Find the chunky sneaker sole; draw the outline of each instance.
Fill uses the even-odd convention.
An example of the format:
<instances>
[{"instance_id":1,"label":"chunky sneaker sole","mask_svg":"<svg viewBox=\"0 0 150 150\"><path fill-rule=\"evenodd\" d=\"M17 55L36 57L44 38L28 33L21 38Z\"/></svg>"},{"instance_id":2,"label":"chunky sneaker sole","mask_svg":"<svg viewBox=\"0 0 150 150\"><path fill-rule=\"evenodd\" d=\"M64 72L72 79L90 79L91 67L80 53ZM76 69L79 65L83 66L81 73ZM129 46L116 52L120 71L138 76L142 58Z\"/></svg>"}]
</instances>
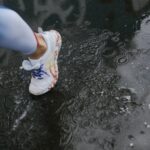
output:
<instances>
[{"instance_id":1,"label":"chunky sneaker sole","mask_svg":"<svg viewBox=\"0 0 150 150\"><path fill-rule=\"evenodd\" d=\"M49 30L51 31L48 31L40 33L43 38L45 41L47 46L47 50L43 56L37 60L34 60L29 58L29 61L23 61L23 63L22 65L25 70L30 70L32 71L32 75L31 80L29 87L29 92L34 95L40 95L44 94L49 91L54 87L58 80L58 73L59 75L58 68L58 62L57 64L58 57L60 50L62 42L61 36L60 35L57 31L53 30Z\"/></svg>"},{"instance_id":2,"label":"chunky sneaker sole","mask_svg":"<svg viewBox=\"0 0 150 150\"><path fill-rule=\"evenodd\" d=\"M52 30L48 32L50 33L48 34L54 34L54 39L52 40L56 41L52 44L55 44L53 46L55 47L53 47L51 52L51 56L53 56L52 60L51 58L50 61L50 71L52 75L56 81L57 82L59 74L58 69L58 61L57 63L58 57L62 43L61 37L59 33L57 31L53 30Z\"/></svg>"}]
</instances>

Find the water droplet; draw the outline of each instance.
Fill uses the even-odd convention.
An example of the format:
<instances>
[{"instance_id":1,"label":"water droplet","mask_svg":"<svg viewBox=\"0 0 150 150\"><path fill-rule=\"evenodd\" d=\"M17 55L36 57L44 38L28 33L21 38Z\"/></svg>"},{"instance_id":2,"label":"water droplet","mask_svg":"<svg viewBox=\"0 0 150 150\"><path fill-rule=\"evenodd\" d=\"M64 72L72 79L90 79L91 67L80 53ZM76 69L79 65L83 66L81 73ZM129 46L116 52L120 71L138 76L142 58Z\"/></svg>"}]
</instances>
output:
<instances>
[{"instance_id":1,"label":"water droplet","mask_svg":"<svg viewBox=\"0 0 150 150\"><path fill-rule=\"evenodd\" d=\"M122 96L122 98L127 100L130 101L131 101L131 96L130 95L128 96Z\"/></svg>"},{"instance_id":2,"label":"water droplet","mask_svg":"<svg viewBox=\"0 0 150 150\"><path fill-rule=\"evenodd\" d=\"M149 67L144 68L147 70L149 70Z\"/></svg>"},{"instance_id":3,"label":"water droplet","mask_svg":"<svg viewBox=\"0 0 150 150\"><path fill-rule=\"evenodd\" d=\"M150 125L147 125L147 128L150 128Z\"/></svg>"},{"instance_id":4,"label":"water droplet","mask_svg":"<svg viewBox=\"0 0 150 150\"><path fill-rule=\"evenodd\" d=\"M102 55L106 58L111 58L115 56L116 56L117 53L116 53L115 49L111 48L113 47L108 47L108 48L103 50Z\"/></svg>"},{"instance_id":5,"label":"water droplet","mask_svg":"<svg viewBox=\"0 0 150 150\"><path fill-rule=\"evenodd\" d=\"M117 36L114 37L113 36L111 40L115 42L118 42L119 41L119 37Z\"/></svg>"},{"instance_id":6,"label":"water droplet","mask_svg":"<svg viewBox=\"0 0 150 150\"><path fill-rule=\"evenodd\" d=\"M134 148L132 147L134 147L134 143L130 143L130 147Z\"/></svg>"},{"instance_id":7,"label":"water droplet","mask_svg":"<svg viewBox=\"0 0 150 150\"><path fill-rule=\"evenodd\" d=\"M147 126L147 122L144 122L144 125Z\"/></svg>"},{"instance_id":8,"label":"water droplet","mask_svg":"<svg viewBox=\"0 0 150 150\"><path fill-rule=\"evenodd\" d=\"M115 97L116 100L119 100L119 97Z\"/></svg>"},{"instance_id":9,"label":"water droplet","mask_svg":"<svg viewBox=\"0 0 150 150\"><path fill-rule=\"evenodd\" d=\"M126 56L122 56L122 57L117 58L116 62L117 60L117 64L122 64L127 62L128 60Z\"/></svg>"},{"instance_id":10,"label":"water droplet","mask_svg":"<svg viewBox=\"0 0 150 150\"><path fill-rule=\"evenodd\" d=\"M150 104L148 104L148 109L150 109Z\"/></svg>"}]
</instances>

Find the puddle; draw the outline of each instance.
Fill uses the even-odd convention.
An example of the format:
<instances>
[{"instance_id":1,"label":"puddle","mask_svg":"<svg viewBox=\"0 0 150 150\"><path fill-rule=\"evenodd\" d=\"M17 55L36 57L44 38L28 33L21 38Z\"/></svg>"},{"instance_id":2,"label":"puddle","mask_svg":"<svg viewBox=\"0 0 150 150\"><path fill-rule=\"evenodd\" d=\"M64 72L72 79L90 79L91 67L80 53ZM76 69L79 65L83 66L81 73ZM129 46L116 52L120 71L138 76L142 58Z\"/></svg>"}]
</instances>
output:
<instances>
[{"instance_id":1,"label":"puddle","mask_svg":"<svg viewBox=\"0 0 150 150\"><path fill-rule=\"evenodd\" d=\"M9 150L13 149L18 150L33 150L37 149L52 150L121 150L149 150L150 130L150 121L149 117L150 109L150 97L149 93L150 87L150 79L149 75L150 71L149 32L149 7L140 11L145 5L146 1L140 5L142 1L138 0L138 3L133 6L127 1L110 1L106 0L100 1L85 0L81 1L71 1L67 0L55 1L38 1L26 2L23 0L7 1L3 2L15 9L24 17L35 31L39 25L45 28L59 28L64 40L59 60L60 70L60 77L57 86L50 92L42 96L38 97L31 96L28 92L28 86L30 78L30 74L20 70L19 67L24 57L17 53L1 51L0 58L5 57L5 59L1 59L0 84L0 150Z\"/></svg>"}]
</instances>

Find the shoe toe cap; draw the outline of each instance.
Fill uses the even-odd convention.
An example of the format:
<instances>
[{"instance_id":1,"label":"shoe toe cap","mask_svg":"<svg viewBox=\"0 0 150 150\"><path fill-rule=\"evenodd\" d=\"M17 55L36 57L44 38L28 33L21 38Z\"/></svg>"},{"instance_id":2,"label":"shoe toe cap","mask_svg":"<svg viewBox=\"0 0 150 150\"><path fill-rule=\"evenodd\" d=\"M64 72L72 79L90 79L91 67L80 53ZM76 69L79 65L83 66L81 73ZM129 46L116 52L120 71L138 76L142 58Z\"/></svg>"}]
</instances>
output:
<instances>
[{"instance_id":1,"label":"shoe toe cap","mask_svg":"<svg viewBox=\"0 0 150 150\"><path fill-rule=\"evenodd\" d=\"M45 94L46 92L50 91L51 87L51 85L47 86L42 87L44 86L38 86L31 84L30 84L29 88L29 92L34 95L38 96L39 95Z\"/></svg>"}]
</instances>

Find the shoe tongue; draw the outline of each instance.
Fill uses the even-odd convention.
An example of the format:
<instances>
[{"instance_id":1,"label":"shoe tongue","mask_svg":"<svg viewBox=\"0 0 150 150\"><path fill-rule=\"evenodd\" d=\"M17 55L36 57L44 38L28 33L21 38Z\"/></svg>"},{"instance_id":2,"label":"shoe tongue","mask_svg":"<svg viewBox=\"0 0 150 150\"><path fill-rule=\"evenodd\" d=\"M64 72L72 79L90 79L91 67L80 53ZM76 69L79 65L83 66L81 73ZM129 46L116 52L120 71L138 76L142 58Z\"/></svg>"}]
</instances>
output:
<instances>
[{"instance_id":1,"label":"shoe tongue","mask_svg":"<svg viewBox=\"0 0 150 150\"><path fill-rule=\"evenodd\" d=\"M34 59L28 58L31 65L34 66L35 66L35 65L40 63L40 59Z\"/></svg>"}]
</instances>

